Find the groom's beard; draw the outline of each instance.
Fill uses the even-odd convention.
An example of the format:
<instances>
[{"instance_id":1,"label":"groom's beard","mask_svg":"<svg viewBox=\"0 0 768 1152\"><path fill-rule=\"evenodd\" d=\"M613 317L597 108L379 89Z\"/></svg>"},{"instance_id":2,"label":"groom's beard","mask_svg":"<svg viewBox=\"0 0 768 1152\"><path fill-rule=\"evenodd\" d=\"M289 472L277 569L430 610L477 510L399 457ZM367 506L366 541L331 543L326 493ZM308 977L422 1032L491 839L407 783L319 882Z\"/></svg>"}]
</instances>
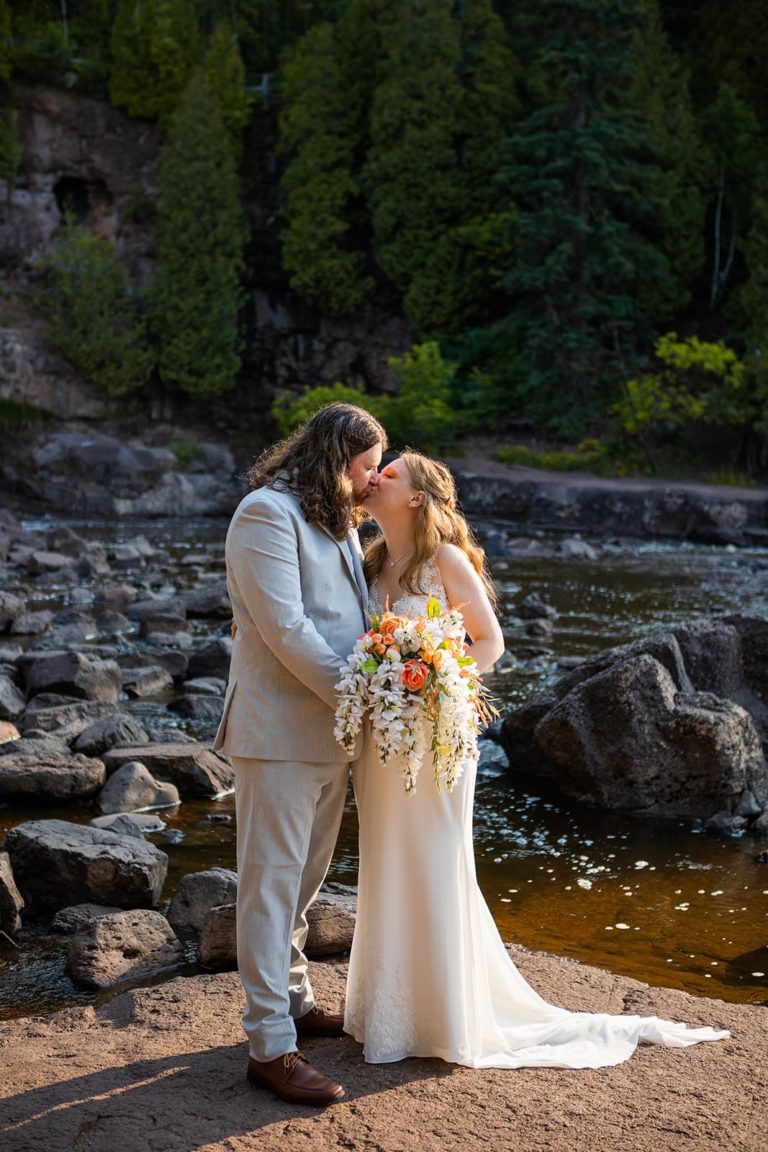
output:
<instances>
[{"instance_id":1,"label":"groom's beard","mask_svg":"<svg viewBox=\"0 0 768 1152\"><path fill-rule=\"evenodd\" d=\"M370 494L373 489L373 486L369 484L362 490L353 489L352 497L354 508L361 508L365 500Z\"/></svg>"}]
</instances>

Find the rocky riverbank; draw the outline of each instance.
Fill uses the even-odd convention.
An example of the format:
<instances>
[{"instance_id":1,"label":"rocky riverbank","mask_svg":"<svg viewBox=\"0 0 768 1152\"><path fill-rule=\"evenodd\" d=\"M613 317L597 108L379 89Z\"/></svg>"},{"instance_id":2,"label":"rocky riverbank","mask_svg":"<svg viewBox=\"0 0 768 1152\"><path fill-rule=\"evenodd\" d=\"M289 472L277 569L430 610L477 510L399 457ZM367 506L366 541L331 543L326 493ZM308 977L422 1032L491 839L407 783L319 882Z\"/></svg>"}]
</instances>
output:
<instances>
[{"instance_id":1,"label":"rocky riverbank","mask_svg":"<svg viewBox=\"0 0 768 1152\"><path fill-rule=\"evenodd\" d=\"M242 477L261 445L255 442L230 444L186 428L160 424L141 427L105 420L96 425L72 421L16 439L7 437L0 453L0 501L23 514L25 507L59 514L95 517L230 515L243 493ZM768 490L649 479L604 478L584 473L560 474L498 463L488 452L471 448L465 456L447 458L455 474L463 507L468 516L490 518L524 532L537 530L687 541L737 546L762 545L768 541Z\"/></svg>"},{"instance_id":2,"label":"rocky riverbank","mask_svg":"<svg viewBox=\"0 0 768 1152\"><path fill-rule=\"evenodd\" d=\"M73 1008L52 1017L18 1020L0 1025L0 1112L3 1152L46 1152L53 1147L89 1152L144 1152L151 1148L163 1152L305 1152L310 1149L387 1152L671 1152L762 1152L765 1146L765 1100L768 1093L768 1039L763 1008L700 999L647 985L563 960L513 947L510 953L526 979L548 1000L575 1010L657 1015L731 1030L731 1039L683 1050L642 1047L624 1065L596 1070L525 1069L476 1071L433 1060L409 1060L390 1065L366 1066L359 1046L350 1039L311 1041L306 1054L346 1086L346 1099L324 1111L281 1103L267 1092L249 1087L244 1076L246 1052L240 1025L241 991L236 973L174 980L161 986L127 992L99 1008ZM346 966L321 963L311 967L318 999L329 1008L341 1004Z\"/></svg>"}]
</instances>

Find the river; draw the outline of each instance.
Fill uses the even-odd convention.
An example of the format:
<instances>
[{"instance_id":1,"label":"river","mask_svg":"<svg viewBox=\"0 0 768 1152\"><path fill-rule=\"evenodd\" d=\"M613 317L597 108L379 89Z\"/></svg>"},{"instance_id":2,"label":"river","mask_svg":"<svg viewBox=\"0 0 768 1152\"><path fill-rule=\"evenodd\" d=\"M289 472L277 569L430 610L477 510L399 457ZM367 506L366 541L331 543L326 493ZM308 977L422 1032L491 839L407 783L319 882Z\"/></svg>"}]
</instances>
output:
<instances>
[{"instance_id":1,"label":"river","mask_svg":"<svg viewBox=\"0 0 768 1152\"><path fill-rule=\"evenodd\" d=\"M503 937L535 950L545 950L649 982L730 1001L768 1003L768 865L757 858L764 846L750 837L715 837L686 822L633 818L584 809L544 791L538 782L513 777L496 745L485 745L477 789L475 835L478 878ZM523 701L561 673L560 663L644 636L651 630L688 619L730 612L768 616L768 552L621 540L591 541L598 553L594 559L566 560L556 554L557 537L540 534L493 564L508 649L517 665L489 682L504 711ZM97 524L67 521L78 533L111 545L142 535L169 554L160 590L167 594L188 584L203 564L208 579L223 572L222 544L226 523L210 519ZM162 814L167 829L150 837L171 858L163 908L182 874L216 865L234 868L234 825L232 796L215 802L187 802ZM27 1014L94 998L69 983L61 943L23 930L20 954L0 948L0 1016ZM351 796L329 880L354 885L356 873L356 820ZM514 607L532 591L558 610L552 635L531 640ZM94 814L89 808L0 809L0 834L16 823L43 815L86 821ZM128 703L150 729L170 726L162 700ZM30 598L30 607L71 605L73 589L52 584ZM195 621L196 642L222 626ZM31 521L25 527L42 533L50 521ZM197 736L193 722L171 721ZM480 522L480 534L498 526Z\"/></svg>"}]
</instances>

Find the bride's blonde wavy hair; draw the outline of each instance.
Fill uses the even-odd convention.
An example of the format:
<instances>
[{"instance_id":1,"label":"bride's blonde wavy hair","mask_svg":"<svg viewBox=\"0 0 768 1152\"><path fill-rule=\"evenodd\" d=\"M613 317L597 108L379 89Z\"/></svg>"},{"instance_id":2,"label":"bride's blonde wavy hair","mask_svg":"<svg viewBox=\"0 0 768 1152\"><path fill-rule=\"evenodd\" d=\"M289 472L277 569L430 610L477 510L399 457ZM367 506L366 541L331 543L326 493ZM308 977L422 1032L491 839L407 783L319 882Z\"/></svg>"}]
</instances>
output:
<instances>
[{"instance_id":1,"label":"bride's blonde wavy hair","mask_svg":"<svg viewBox=\"0 0 768 1152\"><path fill-rule=\"evenodd\" d=\"M421 585L424 566L435 558L443 542L453 544L463 551L480 577L492 605L496 608L497 598L488 570L483 549L478 544L458 505L455 483L448 467L409 448L398 456L405 463L413 488L423 493L423 499L416 517L415 550L401 577L402 588L413 595L426 591ZM387 551L385 538L379 534L366 546L364 561L365 576L369 584L382 568Z\"/></svg>"}]
</instances>

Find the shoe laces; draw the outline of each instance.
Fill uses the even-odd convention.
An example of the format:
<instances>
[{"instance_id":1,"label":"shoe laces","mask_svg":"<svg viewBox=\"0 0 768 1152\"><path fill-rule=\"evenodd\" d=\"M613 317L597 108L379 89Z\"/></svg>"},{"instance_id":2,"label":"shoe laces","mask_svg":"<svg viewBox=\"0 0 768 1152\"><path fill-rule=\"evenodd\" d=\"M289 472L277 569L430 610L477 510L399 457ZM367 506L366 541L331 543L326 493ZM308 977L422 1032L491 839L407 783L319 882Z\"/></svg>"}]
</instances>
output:
<instances>
[{"instance_id":1,"label":"shoe laces","mask_svg":"<svg viewBox=\"0 0 768 1152\"><path fill-rule=\"evenodd\" d=\"M288 1080L298 1062L302 1061L306 1062L306 1059L301 1052L293 1051L285 1054L283 1058L284 1068L284 1081Z\"/></svg>"}]
</instances>

